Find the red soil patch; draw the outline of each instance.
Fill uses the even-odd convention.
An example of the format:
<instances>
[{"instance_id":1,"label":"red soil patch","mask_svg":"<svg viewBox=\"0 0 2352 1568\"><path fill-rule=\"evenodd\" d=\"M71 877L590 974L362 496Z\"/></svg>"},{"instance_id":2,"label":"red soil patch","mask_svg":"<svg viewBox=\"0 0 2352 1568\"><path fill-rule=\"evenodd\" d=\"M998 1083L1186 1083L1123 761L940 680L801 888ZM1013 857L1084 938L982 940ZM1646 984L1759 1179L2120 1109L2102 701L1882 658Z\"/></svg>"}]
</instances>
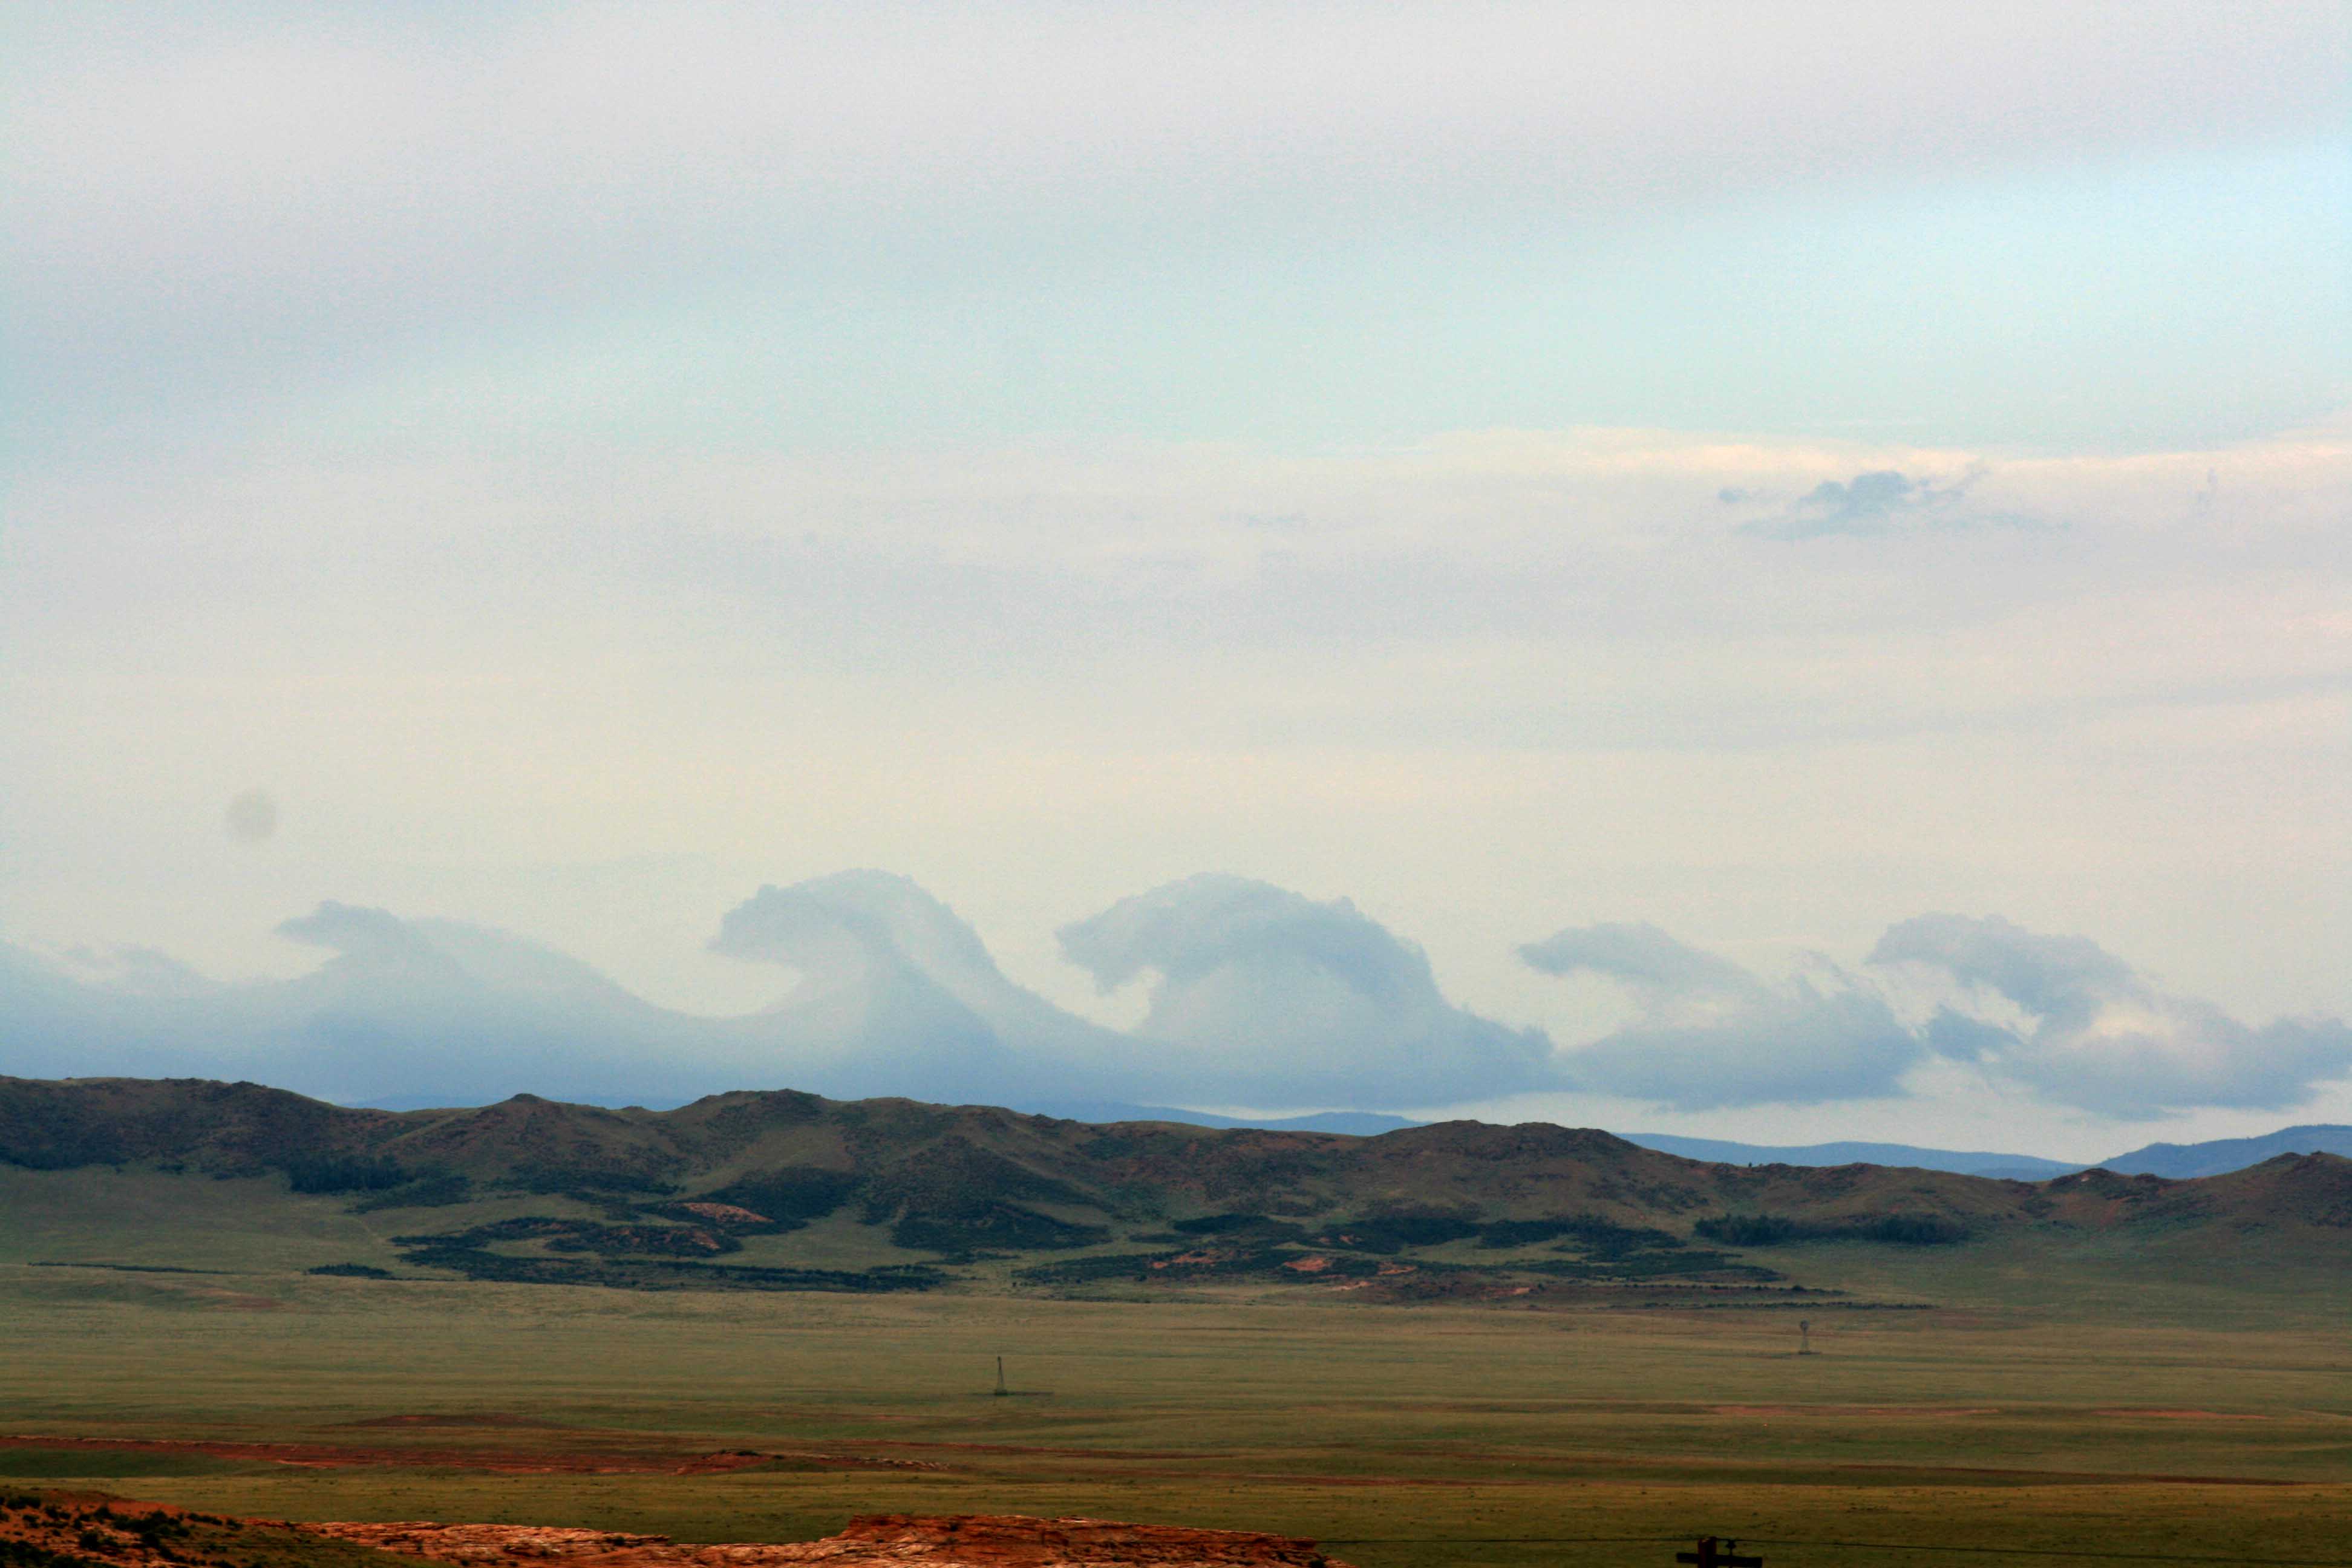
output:
<instances>
[{"instance_id":1,"label":"red soil patch","mask_svg":"<svg viewBox=\"0 0 2352 1568\"><path fill-rule=\"evenodd\" d=\"M1349 1568L1317 1551L1313 1541L1256 1532L1126 1524L1086 1518L872 1515L856 1517L841 1534L812 1542L688 1546L663 1536L559 1527L425 1522L336 1522L308 1524L195 1514L177 1508L52 1491L0 1507L0 1546L108 1568L226 1568L251 1556L255 1538L321 1537L463 1568L498 1568L557 1560L585 1568L782 1568L785 1563L869 1568Z\"/></svg>"},{"instance_id":2,"label":"red soil patch","mask_svg":"<svg viewBox=\"0 0 2352 1568\"><path fill-rule=\"evenodd\" d=\"M2226 1413L2184 1408L2116 1407L2097 1409L2094 1414L2110 1417L2176 1420L2226 1421L2265 1421L2272 1418L2263 1415Z\"/></svg>"},{"instance_id":3,"label":"red soil patch","mask_svg":"<svg viewBox=\"0 0 2352 1568\"><path fill-rule=\"evenodd\" d=\"M318 1532L378 1548L461 1564L520 1563L554 1558L597 1568L757 1568L768 1564L922 1564L929 1568L1102 1568L1135 1564L1179 1568L1349 1568L1319 1552L1309 1540L1255 1532L1134 1525L1082 1518L871 1515L856 1518L841 1534L811 1542L689 1546L658 1536L544 1527L341 1522L309 1526Z\"/></svg>"}]
</instances>

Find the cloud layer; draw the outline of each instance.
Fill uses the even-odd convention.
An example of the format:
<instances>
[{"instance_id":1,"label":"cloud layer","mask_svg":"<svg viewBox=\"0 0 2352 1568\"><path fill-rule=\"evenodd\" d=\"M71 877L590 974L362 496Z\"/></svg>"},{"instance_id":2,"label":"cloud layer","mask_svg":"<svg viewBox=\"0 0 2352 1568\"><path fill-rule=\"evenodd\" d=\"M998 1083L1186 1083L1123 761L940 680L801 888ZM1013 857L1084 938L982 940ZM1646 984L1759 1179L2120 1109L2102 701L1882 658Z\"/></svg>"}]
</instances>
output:
<instances>
[{"instance_id":1,"label":"cloud layer","mask_svg":"<svg viewBox=\"0 0 2352 1568\"><path fill-rule=\"evenodd\" d=\"M1572 927L1517 951L1538 973L1606 979L1633 1003L1633 1021L1570 1048L1461 1008L1441 991L1424 952L1340 900L1322 903L1259 880L1200 875L1124 900L1059 931L1062 952L1106 992L1145 982L1150 1006L1126 1033L1073 1016L1007 977L970 924L907 878L863 869L762 889L727 913L709 946L719 955L784 970L774 1004L735 1017L694 1016L648 1004L580 961L505 931L329 901L278 929L330 956L291 980L221 985L151 949L75 950L51 958L0 943L0 1071L28 1077L121 1075L249 1078L340 1100L392 1105L478 1103L524 1090L604 1103L670 1104L729 1088L770 1088L1024 1105L1111 1101L1286 1110L1424 1110L1532 1093L1598 1095L1688 1111L1902 1099L1924 1069L1964 1071L2053 1105L2131 1119L2207 1107L2282 1110L2352 1070L2352 1028L2335 1017L2242 1024L2210 1003L2168 994L2087 938L2037 934L1994 916L1922 915L1888 929L1859 973L1816 956L1778 983L1643 923Z\"/></svg>"},{"instance_id":2,"label":"cloud layer","mask_svg":"<svg viewBox=\"0 0 2352 1568\"><path fill-rule=\"evenodd\" d=\"M1821 983L1805 975L1776 987L1727 961L1689 947L1650 925L1606 924L1564 931L1519 951L1529 966L1555 975L1596 974L1618 983L1636 998L1642 1014L1634 1023L1568 1054L1561 1067L1570 1081L1585 1089L1693 1110L1768 1103L1803 1103L1899 1094L1904 1076L1925 1056L1923 1045L1878 994L1834 973Z\"/></svg>"},{"instance_id":3,"label":"cloud layer","mask_svg":"<svg viewBox=\"0 0 2352 1568\"><path fill-rule=\"evenodd\" d=\"M1954 1064L2054 1103L2124 1120L2200 1108L2282 1109L2306 1100L2318 1084L2352 1073L2352 1028L2337 1018L2281 1019L2258 1027L2240 1022L2211 1003L2168 994L2088 938L2034 933L2000 918L1928 914L1890 927L1867 957L1874 973L1860 976L1816 958L1811 971L1777 985L1646 925L1602 925L1566 931L1520 950L1525 963L1546 974L1596 974L1619 984L1639 1006L1636 1021L1562 1056L1559 1070L1580 1088L1689 1110L1765 1104L1813 1104L1903 1096L1915 1071L1934 1063Z\"/></svg>"},{"instance_id":4,"label":"cloud layer","mask_svg":"<svg viewBox=\"0 0 2352 1568\"><path fill-rule=\"evenodd\" d=\"M1426 956L1341 900L1322 904L1257 880L1203 874L1130 898L1058 933L1062 951L1108 991L1148 973L1154 976L1149 1013L1135 1033L1166 1048L1137 1062L1155 1096L1191 1096L1248 1103L1356 1105L1371 1094L1391 1106L1488 1098L1552 1085L1549 1042L1536 1031L1515 1031L1452 1005L1439 991Z\"/></svg>"},{"instance_id":5,"label":"cloud layer","mask_svg":"<svg viewBox=\"0 0 2352 1568\"><path fill-rule=\"evenodd\" d=\"M971 926L907 878L862 869L761 890L726 914L709 946L722 956L784 969L776 1003L735 1018L699 1017L649 1005L579 961L499 931L330 901L278 927L280 935L331 954L318 969L288 981L219 986L146 949L83 954L65 964L0 944L0 1071L24 1076L194 1075L251 1078L341 1100L395 1105L476 1103L523 1090L608 1103L669 1104L730 1088L795 1088L831 1094L1022 1104L1097 1100L1388 1109L1549 1086L1547 1040L1457 1010L1438 991L1424 956L1344 903L1318 904L1262 883L1202 877L1128 900L1062 933L1068 952L1107 985L1150 969L1160 975L1151 1016L1130 1036L1078 1018L1006 978Z\"/></svg>"},{"instance_id":6,"label":"cloud layer","mask_svg":"<svg viewBox=\"0 0 2352 1568\"><path fill-rule=\"evenodd\" d=\"M2143 1116L2201 1106L2282 1109L2305 1100L2314 1084L2352 1071L2352 1029L2336 1018L2280 1019L2257 1026L2240 1022L2208 1002L2168 994L2086 938L2036 934L2000 918L1931 913L1890 928L1869 956L1872 964L1915 966L1947 977L1963 989L1964 1004L1939 1008L1923 1033L1928 1047L1997 1077L2011 1078L2053 1100L2115 1116ZM1988 1002L2008 1004L2011 1019L1987 1018L1979 1012Z\"/></svg>"}]
</instances>

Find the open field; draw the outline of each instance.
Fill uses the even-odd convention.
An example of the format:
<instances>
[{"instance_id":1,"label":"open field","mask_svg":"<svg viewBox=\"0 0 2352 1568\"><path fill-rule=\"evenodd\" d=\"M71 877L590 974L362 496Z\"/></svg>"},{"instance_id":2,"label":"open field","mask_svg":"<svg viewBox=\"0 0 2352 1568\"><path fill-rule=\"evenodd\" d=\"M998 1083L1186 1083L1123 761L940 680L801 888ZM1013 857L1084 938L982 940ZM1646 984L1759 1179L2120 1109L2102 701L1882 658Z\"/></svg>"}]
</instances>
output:
<instances>
[{"instance_id":1,"label":"open field","mask_svg":"<svg viewBox=\"0 0 2352 1568\"><path fill-rule=\"evenodd\" d=\"M220 1511L295 1518L428 1518L593 1525L709 1541L806 1538L872 1510L1066 1512L1310 1534L1364 1566L1670 1563L1667 1537L1708 1531L1776 1542L1883 1543L1763 1547L1774 1564L1985 1561L1898 1544L2352 1563L2352 1343L2337 1313L2217 1294L2198 1311L2115 1318L2095 1301L2002 1301L1990 1288L2012 1271L1979 1257L1977 1286L1932 1309L1820 1311L1805 1358L1788 1311L1398 1307L1243 1292L1134 1303L960 1293L910 1297L636 1291L464 1282L321 1279L249 1266L212 1275L0 1264L0 1430L21 1438L137 1440L125 1447L37 1441L0 1448L0 1479L90 1487ZM1005 1356L1014 1396L992 1396L995 1355Z\"/></svg>"}]
</instances>

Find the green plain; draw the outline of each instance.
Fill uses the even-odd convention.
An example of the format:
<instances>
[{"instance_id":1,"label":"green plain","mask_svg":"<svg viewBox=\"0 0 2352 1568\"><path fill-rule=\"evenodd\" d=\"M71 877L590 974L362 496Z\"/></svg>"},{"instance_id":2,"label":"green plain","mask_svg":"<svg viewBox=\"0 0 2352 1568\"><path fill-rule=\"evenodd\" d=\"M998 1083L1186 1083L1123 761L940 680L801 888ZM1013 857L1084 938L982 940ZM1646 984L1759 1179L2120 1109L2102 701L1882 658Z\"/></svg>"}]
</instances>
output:
<instances>
[{"instance_id":1,"label":"green plain","mask_svg":"<svg viewBox=\"0 0 2352 1568\"><path fill-rule=\"evenodd\" d=\"M415 1215L361 1215L275 1184L90 1171L0 1174L0 1435L372 1448L376 1463L328 1467L182 1450L0 1447L0 1474L244 1515L558 1523L656 1531L699 1542L810 1538L871 1510L1060 1513L1309 1534L1363 1568L1671 1563L1674 1536L1735 1535L1782 1565L1997 1561L1927 1547L2066 1552L2018 1563L2181 1557L2352 1563L2352 1332L2339 1272L2241 1251L2223 1256L2037 1251L2030 1239L1938 1250L1816 1249L1802 1260L1809 1279L1854 1294L1805 1313L1816 1354L1799 1356L1798 1311L1640 1306L1644 1291L1583 1307L1370 1306L1311 1286L1077 1300L997 1285L920 1297L666 1291L306 1276L317 1263L401 1264L383 1239ZM672 1472L667 1461L739 1447L939 1467ZM610 1454L626 1473L514 1473L499 1466ZM999 1354L1014 1394L992 1394Z\"/></svg>"}]
</instances>

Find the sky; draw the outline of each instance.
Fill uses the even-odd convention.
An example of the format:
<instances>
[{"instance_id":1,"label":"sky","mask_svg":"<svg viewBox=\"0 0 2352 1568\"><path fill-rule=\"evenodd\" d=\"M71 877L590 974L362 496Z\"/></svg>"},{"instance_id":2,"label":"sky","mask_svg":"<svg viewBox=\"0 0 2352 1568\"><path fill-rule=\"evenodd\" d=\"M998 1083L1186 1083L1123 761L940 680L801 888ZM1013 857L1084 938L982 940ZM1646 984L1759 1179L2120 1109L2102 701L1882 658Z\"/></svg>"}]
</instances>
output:
<instances>
[{"instance_id":1,"label":"sky","mask_svg":"<svg viewBox=\"0 0 2352 1568\"><path fill-rule=\"evenodd\" d=\"M243 1001L155 1027L191 1052L235 1025L304 1047L298 981L489 927L575 959L613 984L614 1037L730 1071L856 1075L882 1004L923 994L1030 1065L1213 1109L1361 1107L1784 1142L1858 1136L2091 1159L2140 1143L2352 1117L2352 14L2340 5L1024 5L0 7L0 941L31 981L0 994L0 1072L110 1060L93 1019L166 955ZM792 1023L771 1038L717 1027L762 1009Z\"/></svg>"}]
</instances>

